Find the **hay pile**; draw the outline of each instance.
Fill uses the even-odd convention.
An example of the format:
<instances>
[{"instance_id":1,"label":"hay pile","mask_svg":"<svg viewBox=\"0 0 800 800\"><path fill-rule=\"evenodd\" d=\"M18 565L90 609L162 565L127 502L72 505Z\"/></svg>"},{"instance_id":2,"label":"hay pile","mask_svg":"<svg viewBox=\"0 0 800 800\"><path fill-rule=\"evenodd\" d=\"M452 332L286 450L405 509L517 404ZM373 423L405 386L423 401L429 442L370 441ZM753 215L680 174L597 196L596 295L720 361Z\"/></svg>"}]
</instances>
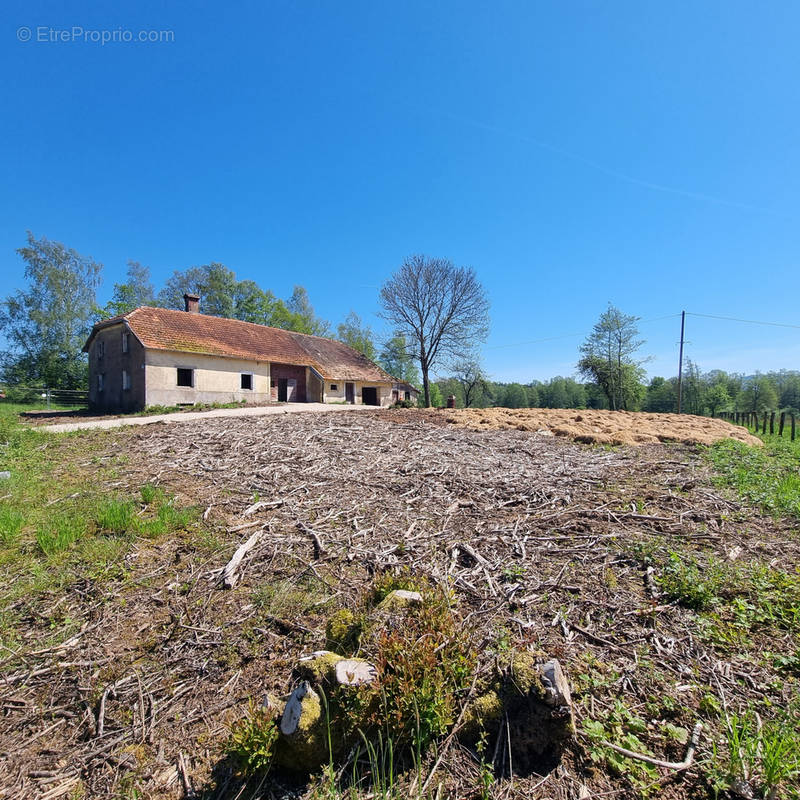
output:
<instances>
[{"instance_id":1,"label":"hay pile","mask_svg":"<svg viewBox=\"0 0 800 800\"><path fill-rule=\"evenodd\" d=\"M523 409L489 408L448 410L437 413L446 415L446 421L457 426L478 430L509 429L536 432L546 431L557 436L562 436L578 442L617 445L638 445L662 442L710 444L723 439L733 439L760 447L761 441L743 428L718 419L688 415L599 410Z\"/></svg>"}]
</instances>

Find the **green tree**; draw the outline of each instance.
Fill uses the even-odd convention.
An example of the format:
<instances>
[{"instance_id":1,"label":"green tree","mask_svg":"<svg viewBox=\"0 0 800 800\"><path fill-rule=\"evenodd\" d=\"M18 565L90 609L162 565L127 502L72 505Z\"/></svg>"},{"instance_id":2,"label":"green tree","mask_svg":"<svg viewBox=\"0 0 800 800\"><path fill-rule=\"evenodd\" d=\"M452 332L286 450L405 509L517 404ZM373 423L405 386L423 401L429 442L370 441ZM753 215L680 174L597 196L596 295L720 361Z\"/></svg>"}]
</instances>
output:
<instances>
[{"instance_id":1,"label":"green tree","mask_svg":"<svg viewBox=\"0 0 800 800\"><path fill-rule=\"evenodd\" d=\"M381 288L380 297L384 317L412 344L421 368L425 406L430 406L430 373L438 363L455 359L469 351L488 335L488 298L473 269L465 267L457 267L449 260L416 255L408 258Z\"/></svg>"},{"instance_id":2,"label":"green tree","mask_svg":"<svg viewBox=\"0 0 800 800\"><path fill-rule=\"evenodd\" d=\"M184 309L184 293L197 294L201 299L201 312L208 315L231 318L235 316L235 295L237 283L235 274L221 263L213 262L211 264L174 271L158 295L159 305L167 308Z\"/></svg>"},{"instance_id":3,"label":"green tree","mask_svg":"<svg viewBox=\"0 0 800 800\"><path fill-rule=\"evenodd\" d=\"M105 307L96 309L95 316L97 320L101 320L123 315L141 306L151 306L155 304L155 291L151 281L149 268L135 261L128 261L127 270L127 280L123 283L114 283L112 298Z\"/></svg>"},{"instance_id":4,"label":"green tree","mask_svg":"<svg viewBox=\"0 0 800 800\"><path fill-rule=\"evenodd\" d=\"M704 408L704 384L698 367L690 358L686 358L682 378L681 406L683 411L690 414L698 415L702 415Z\"/></svg>"},{"instance_id":5,"label":"green tree","mask_svg":"<svg viewBox=\"0 0 800 800\"><path fill-rule=\"evenodd\" d=\"M715 416L717 412L724 410L730 403L731 399L724 383L719 382L711 385L705 390L705 404L710 413L711 417Z\"/></svg>"},{"instance_id":6,"label":"green tree","mask_svg":"<svg viewBox=\"0 0 800 800\"><path fill-rule=\"evenodd\" d=\"M475 405L483 394L486 384L486 378L479 360L476 356L467 356L456 361L452 367L455 380L460 387L463 401L463 407L471 407Z\"/></svg>"},{"instance_id":7,"label":"green tree","mask_svg":"<svg viewBox=\"0 0 800 800\"><path fill-rule=\"evenodd\" d=\"M442 393L439 387L436 383L431 383L430 388L429 403L425 403L423 398L421 395L419 402L422 407L433 407L440 408L444 406L444 401Z\"/></svg>"},{"instance_id":8,"label":"green tree","mask_svg":"<svg viewBox=\"0 0 800 800\"><path fill-rule=\"evenodd\" d=\"M420 385L420 376L413 355L410 351L406 338L398 332L382 346L377 362L392 376L415 387Z\"/></svg>"},{"instance_id":9,"label":"green tree","mask_svg":"<svg viewBox=\"0 0 800 800\"><path fill-rule=\"evenodd\" d=\"M542 407L540 393L543 386L537 381L535 381L525 387L527 396L527 404L529 408L537 408Z\"/></svg>"},{"instance_id":10,"label":"green tree","mask_svg":"<svg viewBox=\"0 0 800 800\"><path fill-rule=\"evenodd\" d=\"M236 281L233 291L233 315L235 319L252 323L276 327L282 327L276 323L284 318L288 313L282 300L278 299L271 291L265 291L252 280Z\"/></svg>"},{"instance_id":11,"label":"green tree","mask_svg":"<svg viewBox=\"0 0 800 800\"><path fill-rule=\"evenodd\" d=\"M672 381L669 381L662 377L658 376L652 378L647 388L643 405L643 409L650 412L663 413L672 413L676 411L677 405L677 399L676 388Z\"/></svg>"},{"instance_id":12,"label":"green tree","mask_svg":"<svg viewBox=\"0 0 800 800\"><path fill-rule=\"evenodd\" d=\"M17 251L25 262L25 275L29 287L7 297L0 305L0 329L8 340L9 350L3 353L0 365L5 380L11 383L38 383L55 388L74 389L86 387L88 375L87 364L82 348L90 329L96 307L96 291L101 279L102 265L57 242L53 242L44 237L38 240L28 231L28 244Z\"/></svg>"},{"instance_id":13,"label":"green tree","mask_svg":"<svg viewBox=\"0 0 800 800\"><path fill-rule=\"evenodd\" d=\"M369 326L364 325L360 317L356 312L351 310L344 322L338 325L337 332L337 338L372 361L376 360L376 350L373 331Z\"/></svg>"},{"instance_id":14,"label":"green tree","mask_svg":"<svg viewBox=\"0 0 800 800\"><path fill-rule=\"evenodd\" d=\"M293 293L286 306L291 315L287 329L302 333L324 337L330 335L330 326L327 321L317 316L309 299L307 291L304 287L297 285L293 288Z\"/></svg>"},{"instance_id":15,"label":"green tree","mask_svg":"<svg viewBox=\"0 0 800 800\"><path fill-rule=\"evenodd\" d=\"M511 408L515 409L528 407L528 397L525 389L520 383L510 383L507 386L503 395L502 406L506 408Z\"/></svg>"},{"instance_id":16,"label":"green tree","mask_svg":"<svg viewBox=\"0 0 800 800\"><path fill-rule=\"evenodd\" d=\"M638 338L637 317L626 315L609 303L608 307L594 326L593 331L580 347L582 357L578 363L578 372L600 385L608 400L609 407L614 410L635 408L642 391L640 382L644 374L641 364L632 357L645 341Z\"/></svg>"},{"instance_id":17,"label":"green tree","mask_svg":"<svg viewBox=\"0 0 800 800\"><path fill-rule=\"evenodd\" d=\"M757 373L754 377L747 381L737 398L737 403L741 411L754 412L759 413L763 411L776 410L778 403L778 397L775 388L766 376Z\"/></svg>"}]
</instances>

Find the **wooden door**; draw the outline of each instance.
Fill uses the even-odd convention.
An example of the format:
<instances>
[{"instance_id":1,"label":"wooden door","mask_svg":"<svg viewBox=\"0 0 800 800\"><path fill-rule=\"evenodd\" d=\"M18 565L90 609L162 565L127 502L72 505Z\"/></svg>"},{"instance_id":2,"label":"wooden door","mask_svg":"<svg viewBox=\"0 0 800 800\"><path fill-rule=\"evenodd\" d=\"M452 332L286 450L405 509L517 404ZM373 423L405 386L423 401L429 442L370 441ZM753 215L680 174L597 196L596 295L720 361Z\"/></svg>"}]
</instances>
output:
<instances>
[{"instance_id":1,"label":"wooden door","mask_svg":"<svg viewBox=\"0 0 800 800\"><path fill-rule=\"evenodd\" d=\"M287 380L287 402L297 402L297 379L291 378Z\"/></svg>"},{"instance_id":2,"label":"wooden door","mask_svg":"<svg viewBox=\"0 0 800 800\"><path fill-rule=\"evenodd\" d=\"M345 382L345 396L346 402L351 403L355 403L355 388L354 383L350 382Z\"/></svg>"}]
</instances>

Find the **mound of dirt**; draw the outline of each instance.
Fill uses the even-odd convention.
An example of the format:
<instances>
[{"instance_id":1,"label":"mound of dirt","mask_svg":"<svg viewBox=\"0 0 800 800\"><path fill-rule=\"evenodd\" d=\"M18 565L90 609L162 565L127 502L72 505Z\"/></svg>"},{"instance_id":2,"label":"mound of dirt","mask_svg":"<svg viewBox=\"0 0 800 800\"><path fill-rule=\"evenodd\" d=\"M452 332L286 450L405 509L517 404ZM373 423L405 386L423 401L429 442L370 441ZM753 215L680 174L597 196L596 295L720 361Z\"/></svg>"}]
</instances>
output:
<instances>
[{"instance_id":1,"label":"mound of dirt","mask_svg":"<svg viewBox=\"0 0 800 800\"><path fill-rule=\"evenodd\" d=\"M662 442L710 444L723 439L733 439L761 447L762 442L743 427L733 425L723 420L690 415L599 410L523 409L489 408L449 410L437 412L445 415L446 422L462 427L479 430L508 429L536 432L547 432L579 442L618 445L638 445Z\"/></svg>"}]
</instances>

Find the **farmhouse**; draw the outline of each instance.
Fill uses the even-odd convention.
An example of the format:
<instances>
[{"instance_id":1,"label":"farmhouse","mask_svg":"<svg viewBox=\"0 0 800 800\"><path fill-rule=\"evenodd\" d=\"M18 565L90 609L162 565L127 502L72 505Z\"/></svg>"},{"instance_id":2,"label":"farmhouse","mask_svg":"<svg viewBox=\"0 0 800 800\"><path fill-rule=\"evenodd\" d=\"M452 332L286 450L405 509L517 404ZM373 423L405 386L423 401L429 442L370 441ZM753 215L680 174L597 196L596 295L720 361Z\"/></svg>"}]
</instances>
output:
<instances>
[{"instance_id":1,"label":"farmhouse","mask_svg":"<svg viewBox=\"0 0 800 800\"><path fill-rule=\"evenodd\" d=\"M88 353L90 378L89 408L102 411L137 411L149 406L242 401L261 403L272 401L299 402L341 402L379 406L391 404L394 378L364 356L341 342L251 323L201 314L198 296L186 294L184 311L144 306L96 324L82 350Z\"/></svg>"}]
</instances>

